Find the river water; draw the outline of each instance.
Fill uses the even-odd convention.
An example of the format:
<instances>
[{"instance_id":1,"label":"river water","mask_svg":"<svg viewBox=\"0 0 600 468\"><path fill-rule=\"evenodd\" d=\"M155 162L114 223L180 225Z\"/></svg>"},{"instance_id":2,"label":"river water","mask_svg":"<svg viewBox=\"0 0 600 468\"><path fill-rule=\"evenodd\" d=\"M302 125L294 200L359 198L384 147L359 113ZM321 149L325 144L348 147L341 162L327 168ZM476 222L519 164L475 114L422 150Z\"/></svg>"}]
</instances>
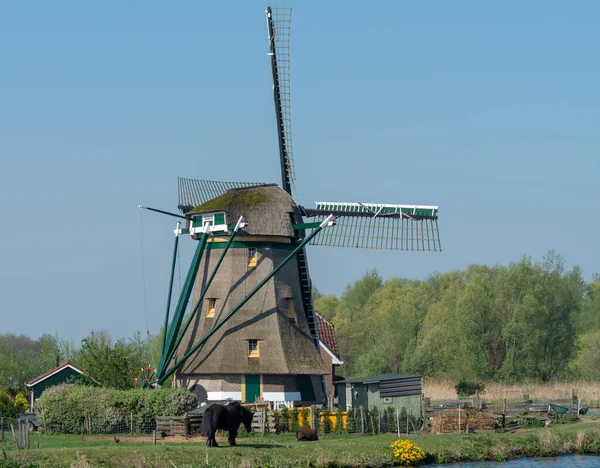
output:
<instances>
[{"instance_id":1,"label":"river water","mask_svg":"<svg viewBox=\"0 0 600 468\"><path fill-rule=\"evenodd\" d=\"M446 467L481 468L573 468L596 468L600 467L600 456L592 456L566 455L565 456L548 458L525 458L503 462L495 462L491 461L436 465Z\"/></svg>"}]
</instances>

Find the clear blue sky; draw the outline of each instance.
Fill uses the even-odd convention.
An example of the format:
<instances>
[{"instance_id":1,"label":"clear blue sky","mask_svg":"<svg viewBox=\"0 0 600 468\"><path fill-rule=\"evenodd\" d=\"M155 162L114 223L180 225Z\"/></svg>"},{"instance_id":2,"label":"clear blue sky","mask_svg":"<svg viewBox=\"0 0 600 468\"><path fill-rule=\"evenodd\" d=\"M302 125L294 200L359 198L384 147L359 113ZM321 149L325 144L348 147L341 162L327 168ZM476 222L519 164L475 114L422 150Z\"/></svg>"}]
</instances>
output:
<instances>
[{"instance_id":1,"label":"clear blue sky","mask_svg":"<svg viewBox=\"0 0 600 468\"><path fill-rule=\"evenodd\" d=\"M298 200L308 206L316 200L439 204L443 253L383 252L313 247L308 251L313 282L324 293L336 293L374 267L385 277L399 276L421 279L433 272L463 268L472 263L507 264L527 253L537 260L554 248L572 265L580 264L588 281L599 268L598 180L600 173L600 2L478 2L302 2L295 3L292 24L292 109ZM92 330L107 329L117 338L146 328L142 280L139 203L173 211L177 207L176 177L280 182L263 2L243 1L216 2L82 1L0 2L0 211L0 332L24 333L35 338L45 331L78 341ZM171 251L173 219L145 212L143 216L147 313L150 331L155 333L163 321ZM186 239L182 260L187 264L192 243Z\"/></svg>"}]
</instances>

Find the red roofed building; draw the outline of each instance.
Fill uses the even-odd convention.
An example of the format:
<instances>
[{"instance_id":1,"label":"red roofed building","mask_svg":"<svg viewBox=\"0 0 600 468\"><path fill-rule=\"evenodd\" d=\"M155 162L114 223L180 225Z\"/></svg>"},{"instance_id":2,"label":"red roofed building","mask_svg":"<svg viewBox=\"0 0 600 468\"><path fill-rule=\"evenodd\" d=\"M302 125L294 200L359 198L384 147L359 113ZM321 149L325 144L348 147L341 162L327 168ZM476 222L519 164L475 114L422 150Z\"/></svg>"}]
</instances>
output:
<instances>
[{"instance_id":1,"label":"red roofed building","mask_svg":"<svg viewBox=\"0 0 600 468\"><path fill-rule=\"evenodd\" d=\"M325 377L327 397L329 401L333 401L334 385L333 387L334 370L335 366L343 364L340 358L335 332L334 325L317 312L316 314L318 329L318 333L321 350L321 356L330 374L323 376Z\"/></svg>"}]
</instances>

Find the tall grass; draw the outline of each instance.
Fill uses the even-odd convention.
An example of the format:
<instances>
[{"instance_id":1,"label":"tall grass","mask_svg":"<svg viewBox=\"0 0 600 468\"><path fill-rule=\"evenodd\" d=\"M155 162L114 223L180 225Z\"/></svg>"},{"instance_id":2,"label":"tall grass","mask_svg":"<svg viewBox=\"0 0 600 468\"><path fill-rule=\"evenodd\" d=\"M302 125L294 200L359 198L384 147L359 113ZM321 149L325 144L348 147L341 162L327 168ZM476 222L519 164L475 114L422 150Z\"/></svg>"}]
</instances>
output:
<instances>
[{"instance_id":1,"label":"tall grass","mask_svg":"<svg viewBox=\"0 0 600 468\"><path fill-rule=\"evenodd\" d=\"M524 394L528 394L531 399L570 399L572 395L572 389L576 389L580 400L590 403L600 401L600 382L574 381L562 382L541 383L537 382L523 382L516 384L505 384L497 382L487 382L483 398L488 401L501 401L505 398L509 401L521 400ZM423 394L433 400L457 399L454 381L437 379L423 380Z\"/></svg>"}]
</instances>

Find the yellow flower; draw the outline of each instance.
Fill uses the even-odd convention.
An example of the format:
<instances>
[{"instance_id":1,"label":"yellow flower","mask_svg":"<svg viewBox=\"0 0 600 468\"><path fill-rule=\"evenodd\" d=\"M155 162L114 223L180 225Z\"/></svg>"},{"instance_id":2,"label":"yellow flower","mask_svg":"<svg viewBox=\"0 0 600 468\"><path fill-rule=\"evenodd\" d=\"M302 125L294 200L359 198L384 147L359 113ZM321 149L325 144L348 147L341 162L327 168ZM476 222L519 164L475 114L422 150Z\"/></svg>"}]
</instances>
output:
<instances>
[{"instance_id":1,"label":"yellow flower","mask_svg":"<svg viewBox=\"0 0 600 468\"><path fill-rule=\"evenodd\" d=\"M394 457L398 459L401 465L409 466L422 460L426 458L425 452L419 447L408 440L396 440L391 446L394 450Z\"/></svg>"}]
</instances>

